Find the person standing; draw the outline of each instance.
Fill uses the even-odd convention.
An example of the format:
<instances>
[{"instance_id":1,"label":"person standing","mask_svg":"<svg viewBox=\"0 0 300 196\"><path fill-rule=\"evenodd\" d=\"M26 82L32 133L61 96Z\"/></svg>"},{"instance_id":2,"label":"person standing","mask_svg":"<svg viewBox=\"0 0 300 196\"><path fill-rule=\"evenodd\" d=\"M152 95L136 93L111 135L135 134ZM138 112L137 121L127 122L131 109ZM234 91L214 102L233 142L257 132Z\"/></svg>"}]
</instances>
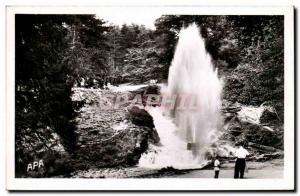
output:
<instances>
[{"instance_id":1,"label":"person standing","mask_svg":"<svg viewBox=\"0 0 300 196\"><path fill-rule=\"evenodd\" d=\"M246 165L246 157L247 155L248 157L249 153L241 144L237 144L237 150L235 152L236 160L235 164L234 177L235 179L240 178L240 179L244 178L244 173Z\"/></svg>"},{"instance_id":2,"label":"person standing","mask_svg":"<svg viewBox=\"0 0 300 196\"><path fill-rule=\"evenodd\" d=\"M219 177L220 167L220 162L218 158L218 156L217 156L214 162L214 168L215 174L214 178L218 179L217 178Z\"/></svg>"}]
</instances>

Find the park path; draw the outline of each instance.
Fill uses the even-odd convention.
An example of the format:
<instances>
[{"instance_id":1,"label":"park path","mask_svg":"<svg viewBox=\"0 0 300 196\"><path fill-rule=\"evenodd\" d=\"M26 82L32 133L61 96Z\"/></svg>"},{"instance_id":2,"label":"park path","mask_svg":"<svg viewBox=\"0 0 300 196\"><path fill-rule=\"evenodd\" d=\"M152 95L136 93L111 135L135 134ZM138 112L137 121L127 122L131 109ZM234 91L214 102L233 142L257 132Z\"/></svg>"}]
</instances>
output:
<instances>
[{"instance_id":1,"label":"park path","mask_svg":"<svg viewBox=\"0 0 300 196\"><path fill-rule=\"evenodd\" d=\"M249 162L248 165L249 169L247 170L249 171L244 174L245 179L269 179L282 178L283 176L284 170L283 163L283 159L274 159L274 160L263 162ZM205 169L203 170L196 170L185 173L184 174L169 176L167 177L176 178L213 178L214 176L214 170L210 169ZM220 170L219 178L233 178L234 172L234 163L229 163L231 164L226 164L223 166L224 168Z\"/></svg>"}]
</instances>

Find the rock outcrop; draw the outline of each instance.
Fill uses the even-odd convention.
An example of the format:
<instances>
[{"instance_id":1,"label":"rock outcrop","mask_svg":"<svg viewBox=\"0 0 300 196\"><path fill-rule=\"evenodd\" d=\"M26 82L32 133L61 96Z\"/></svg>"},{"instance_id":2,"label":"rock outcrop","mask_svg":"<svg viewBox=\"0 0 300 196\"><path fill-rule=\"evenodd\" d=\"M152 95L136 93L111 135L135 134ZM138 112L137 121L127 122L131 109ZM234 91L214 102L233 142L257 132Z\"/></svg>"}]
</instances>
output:
<instances>
[{"instance_id":1,"label":"rock outcrop","mask_svg":"<svg viewBox=\"0 0 300 196\"><path fill-rule=\"evenodd\" d=\"M76 131L78 138L76 154L77 157L84 162L88 162L92 167L110 167L122 165L126 166L136 165L141 155L141 154L147 150L149 141L157 142L158 136L154 128L153 120L147 111L136 106L129 108L128 107L117 109L112 108L103 110L100 109L97 101L101 100L103 94L110 93L110 91L100 90L81 89L78 93L81 94L81 97L85 97L86 103L81 109L77 118L78 127Z\"/></svg>"},{"instance_id":2,"label":"rock outcrop","mask_svg":"<svg viewBox=\"0 0 300 196\"><path fill-rule=\"evenodd\" d=\"M143 87L139 89L132 91L130 91L130 96L133 97L137 96L138 95L142 98L142 102L143 106L147 106L145 105L150 104L146 101L151 101L150 100L148 100L148 96L151 95L159 95L160 93L161 87L157 85L150 85ZM155 102L160 102L158 101L153 100L154 98L150 99L154 102L152 104L151 102L151 106L157 106L161 104Z\"/></svg>"},{"instance_id":3,"label":"rock outcrop","mask_svg":"<svg viewBox=\"0 0 300 196\"><path fill-rule=\"evenodd\" d=\"M256 108L251 106L251 112L256 112L257 109L257 114L250 114L249 118L248 118L240 114L243 107L247 107L249 106L244 106L238 103L231 103L224 101L222 111L224 118L224 131L221 140L229 142L232 146L236 143L240 143L247 147L251 152L254 158L260 157L259 160L270 158L270 157L277 158L283 156L283 125L276 114L272 109L272 107L263 105Z\"/></svg>"},{"instance_id":4,"label":"rock outcrop","mask_svg":"<svg viewBox=\"0 0 300 196\"><path fill-rule=\"evenodd\" d=\"M158 134L156 130L154 125L152 116L144 109L141 109L137 106L133 106L135 107L129 108L129 113L127 114L127 118L133 123L138 126L143 127L143 129L149 130L148 131L149 135L148 136L149 142L155 144L159 143L160 139Z\"/></svg>"}]
</instances>

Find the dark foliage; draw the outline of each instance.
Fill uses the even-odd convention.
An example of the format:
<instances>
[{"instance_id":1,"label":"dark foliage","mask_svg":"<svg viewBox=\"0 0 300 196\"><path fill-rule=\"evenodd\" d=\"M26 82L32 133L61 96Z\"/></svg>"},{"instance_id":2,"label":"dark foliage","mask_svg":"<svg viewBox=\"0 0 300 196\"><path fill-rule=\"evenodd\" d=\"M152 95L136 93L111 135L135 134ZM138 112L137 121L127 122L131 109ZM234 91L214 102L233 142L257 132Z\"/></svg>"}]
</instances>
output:
<instances>
[{"instance_id":1,"label":"dark foliage","mask_svg":"<svg viewBox=\"0 0 300 196\"><path fill-rule=\"evenodd\" d=\"M75 103L71 101L72 88L77 80L86 74L91 78L100 77L105 74L105 59L102 46L104 38L101 36L106 29L101 25L104 23L90 15L74 16L76 15L16 15L16 32L15 36L16 42L16 75L15 92L16 114L15 118L16 122L16 171L20 176L25 171L28 163L43 157L44 152L54 153L50 141L56 140L53 135L56 134L61 138L57 140L62 143L66 151L72 154L75 149L76 140L74 119L76 115L74 109L81 103Z\"/></svg>"}]
</instances>

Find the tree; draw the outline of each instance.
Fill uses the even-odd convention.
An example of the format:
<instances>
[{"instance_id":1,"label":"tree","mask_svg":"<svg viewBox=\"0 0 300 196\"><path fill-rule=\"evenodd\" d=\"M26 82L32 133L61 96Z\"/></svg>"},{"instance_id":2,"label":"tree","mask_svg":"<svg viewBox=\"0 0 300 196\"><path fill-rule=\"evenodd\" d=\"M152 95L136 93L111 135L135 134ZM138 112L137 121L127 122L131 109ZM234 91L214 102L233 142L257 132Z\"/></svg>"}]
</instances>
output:
<instances>
[{"instance_id":1,"label":"tree","mask_svg":"<svg viewBox=\"0 0 300 196\"><path fill-rule=\"evenodd\" d=\"M108 39L109 50L108 55L108 65L110 70L110 80L112 80L111 78L119 78L121 75L121 70L123 65L126 49L124 49L121 45L121 31L119 27L117 26L111 26L108 31L107 35Z\"/></svg>"},{"instance_id":2,"label":"tree","mask_svg":"<svg viewBox=\"0 0 300 196\"><path fill-rule=\"evenodd\" d=\"M95 18L95 16L89 15L81 15L77 16L74 16L74 21L70 27L70 36L72 37L71 50L69 50L68 59L69 63L77 66L74 74L75 74L78 81L84 78L87 82L89 86L95 86L94 81L97 81L101 87L104 83L109 72L108 61L108 52L109 48L107 34L110 27L104 26L105 22L103 20Z\"/></svg>"},{"instance_id":3,"label":"tree","mask_svg":"<svg viewBox=\"0 0 300 196\"><path fill-rule=\"evenodd\" d=\"M16 127L15 133L16 139L16 169L17 173L22 173L25 164L35 158L47 155L55 150L51 148L50 144L54 139L54 132L60 136L60 140L69 154L73 154L76 149L76 143L75 124L74 119L76 116L75 108L77 104L71 101L72 89L77 80L83 77L91 79L103 80L107 75L106 31L103 21L97 19L91 15L16 15L16 33L15 37L16 43L16 82L15 89L16 117L15 115ZM50 151L44 154L45 150Z\"/></svg>"},{"instance_id":4,"label":"tree","mask_svg":"<svg viewBox=\"0 0 300 196\"><path fill-rule=\"evenodd\" d=\"M241 61L241 66L232 74L238 74L242 77L243 88L242 92L237 97L239 102L248 104L257 105L267 102L274 106L280 118L283 119L284 105L283 107L284 99L284 37L283 39L284 31L284 21L282 16L242 16L238 17L230 17L240 38L238 44L243 47L240 52L244 57Z\"/></svg>"},{"instance_id":5,"label":"tree","mask_svg":"<svg viewBox=\"0 0 300 196\"><path fill-rule=\"evenodd\" d=\"M74 124L72 121L75 116L70 95L73 84L70 74L73 68L63 63L69 40L66 39L67 29L63 27L63 21L67 19L67 16L35 15L16 15L16 86L15 84L16 110L15 116L16 124L16 128L15 132L16 140L16 167L19 160L24 158L24 150L27 151L25 145L39 141L48 149L47 143L52 137L52 130L59 134L67 150L73 150L76 140L74 132Z\"/></svg>"}]
</instances>

